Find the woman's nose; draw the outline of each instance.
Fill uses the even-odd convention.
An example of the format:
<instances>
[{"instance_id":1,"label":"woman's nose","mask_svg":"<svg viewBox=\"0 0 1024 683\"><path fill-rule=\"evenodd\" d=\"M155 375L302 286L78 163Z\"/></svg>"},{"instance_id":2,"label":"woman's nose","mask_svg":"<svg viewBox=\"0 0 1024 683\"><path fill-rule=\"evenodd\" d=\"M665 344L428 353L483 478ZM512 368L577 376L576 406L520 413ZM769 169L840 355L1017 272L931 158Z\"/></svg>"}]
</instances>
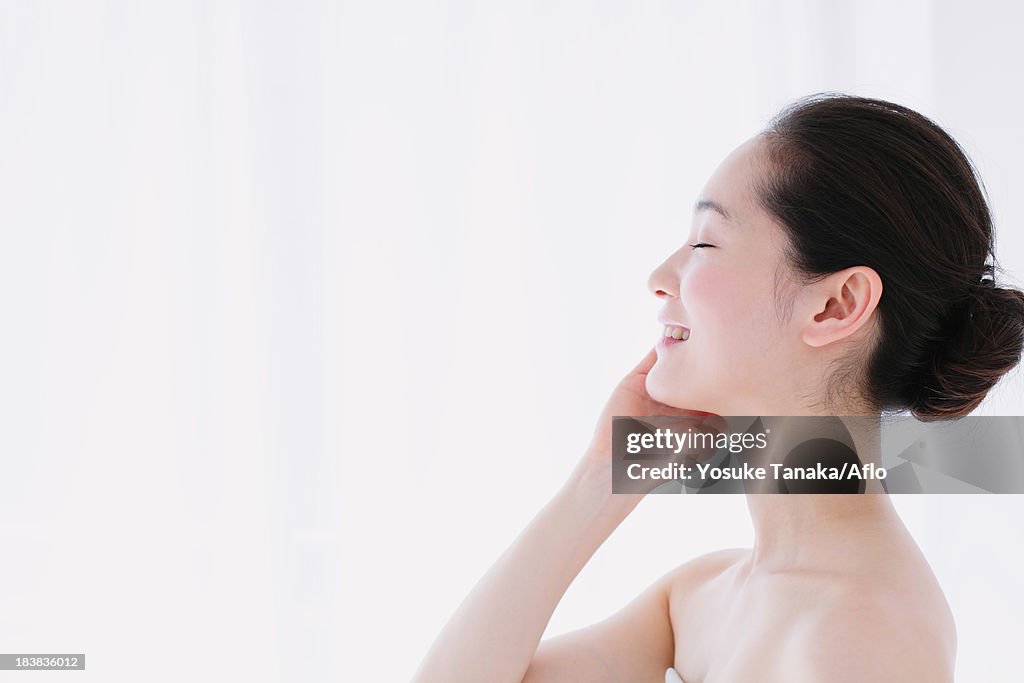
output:
<instances>
[{"instance_id":1,"label":"woman's nose","mask_svg":"<svg viewBox=\"0 0 1024 683\"><path fill-rule=\"evenodd\" d=\"M653 271L649 277L648 282L648 288L654 295L660 299L667 298L674 298L678 296L678 279L670 263L671 258L664 262Z\"/></svg>"}]
</instances>

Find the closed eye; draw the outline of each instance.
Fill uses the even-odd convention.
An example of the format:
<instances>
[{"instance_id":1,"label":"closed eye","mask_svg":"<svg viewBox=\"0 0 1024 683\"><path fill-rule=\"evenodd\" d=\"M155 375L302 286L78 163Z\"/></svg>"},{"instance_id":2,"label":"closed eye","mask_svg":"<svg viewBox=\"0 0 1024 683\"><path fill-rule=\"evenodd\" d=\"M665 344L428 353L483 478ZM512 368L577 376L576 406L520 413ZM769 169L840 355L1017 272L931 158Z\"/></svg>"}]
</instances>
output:
<instances>
[{"instance_id":1,"label":"closed eye","mask_svg":"<svg viewBox=\"0 0 1024 683\"><path fill-rule=\"evenodd\" d=\"M702 243L693 244L689 245L690 247L694 249L703 248L708 248L708 247L712 248L716 245L712 245L707 243L700 242Z\"/></svg>"}]
</instances>

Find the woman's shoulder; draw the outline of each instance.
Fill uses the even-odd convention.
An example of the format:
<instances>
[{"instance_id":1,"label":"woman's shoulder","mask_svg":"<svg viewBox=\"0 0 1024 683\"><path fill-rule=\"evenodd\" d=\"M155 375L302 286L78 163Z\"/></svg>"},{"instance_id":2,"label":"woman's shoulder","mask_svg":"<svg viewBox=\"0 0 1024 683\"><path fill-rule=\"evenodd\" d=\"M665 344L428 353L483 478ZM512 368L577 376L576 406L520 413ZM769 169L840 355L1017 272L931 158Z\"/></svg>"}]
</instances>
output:
<instances>
[{"instance_id":1,"label":"woman's shoulder","mask_svg":"<svg viewBox=\"0 0 1024 683\"><path fill-rule=\"evenodd\" d=\"M921 556L916 556L917 562L908 561L902 568L890 565L872 575L862 576L841 593L830 613L821 617L825 622L837 620L843 613L853 613L860 617L858 623L865 629L877 629L878 633L899 634L895 641L917 640L916 645L929 645L934 650L947 650L951 657L955 655L957 635L953 613L942 589L930 566Z\"/></svg>"},{"instance_id":2,"label":"woman's shoulder","mask_svg":"<svg viewBox=\"0 0 1024 683\"><path fill-rule=\"evenodd\" d=\"M735 569L748 560L751 552L751 548L732 548L714 551L704 554L690 560L678 566L672 573L670 585L670 599L674 598L678 599L686 596Z\"/></svg>"},{"instance_id":3,"label":"woman's shoulder","mask_svg":"<svg viewBox=\"0 0 1024 683\"><path fill-rule=\"evenodd\" d=\"M833 614L829 619L845 612L853 611L882 626L889 626L894 632L911 626L922 635L955 650L956 634L953 614L943 590L929 563L917 545L907 536L904 542L884 545L872 552L866 553L858 567L835 595Z\"/></svg>"},{"instance_id":4,"label":"woman's shoulder","mask_svg":"<svg viewBox=\"0 0 1024 683\"><path fill-rule=\"evenodd\" d=\"M910 671L919 672L907 680L951 680L956 651L956 629L951 609L930 567L919 553L893 545L885 553L862 552L844 568L827 571L798 572L778 582L779 592L793 607L791 624L793 632L804 635L787 641L796 646L795 658L819 663L823 670L836 666L849 654L841 650L852 642L872 653L876 662L885 662L900 658ZM859 662L856 666L869 666L870 662ZM870 671L865 668L864 677L871 678ZM917 675L926 670L929 676Z\"/></svg>"},{"instance_id":5,"label":"woman's shoulder","mask_svg":"<svg viewBox=\"0 0 1024 683\"><path fill-rule=\"evenodd\" d=\"M675 570L678 578L694 578L715 575L747 559L751 552L751 548L730 548L710 552L696 557L678 566Z\"/></svg>"},{"instance_id":6,"label":"woman's shoulder","mask_svg":"<svg viewBox=\"0 0 1024 683\"><path fill-rule=\"evenodd\" d=\"M788 654L793 660L804 662L817 681L834 670L857 672L866 680L878 679L883 672L893 680L952 681L956 654L956 633L953 619L944 597L891 592L886 588L858 593L854 590L844 591L822 604L805 611L794 630L800 637L787 639Z\"/></svg>"}]
</instances>

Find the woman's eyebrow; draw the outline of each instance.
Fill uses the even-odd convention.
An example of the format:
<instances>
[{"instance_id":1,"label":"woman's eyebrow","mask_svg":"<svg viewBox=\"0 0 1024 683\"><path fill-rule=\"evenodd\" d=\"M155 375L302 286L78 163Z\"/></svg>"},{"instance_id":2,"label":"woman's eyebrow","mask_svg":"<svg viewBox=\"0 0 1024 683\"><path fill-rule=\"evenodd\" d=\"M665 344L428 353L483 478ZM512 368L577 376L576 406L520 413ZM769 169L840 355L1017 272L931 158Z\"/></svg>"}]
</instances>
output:
<instances>
[{"instance_id":1,"label":"woman's eyebrow","mask_svg":"<svg viewBox=\"0 0 1024 683\"><path fill-rule=\"evenodd\" d=\"M728 211L718 203L712 200L706 199L699 199L694 206L694 214L702 210L712 210L718 213L727 221L732 221L732 217Z\"/></svg>"}]
</instances>

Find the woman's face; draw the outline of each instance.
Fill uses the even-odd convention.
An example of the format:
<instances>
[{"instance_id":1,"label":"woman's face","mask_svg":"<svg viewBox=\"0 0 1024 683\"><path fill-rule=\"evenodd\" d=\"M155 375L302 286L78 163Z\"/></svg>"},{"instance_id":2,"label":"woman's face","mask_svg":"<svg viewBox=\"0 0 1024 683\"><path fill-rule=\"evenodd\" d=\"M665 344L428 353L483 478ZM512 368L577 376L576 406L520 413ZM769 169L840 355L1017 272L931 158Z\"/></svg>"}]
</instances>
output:
<instances>
[{"instance_id":1,"label":"woman's face","mask_svg":"<svg viewBox=\"0 0 1024 683\"><path fill-rule=\"evenodd\" d=\"M648 375L646 385L651 397L667 405L728 415L788 414L807 370L802 365L799 330L776 310L776 286L783 299L794 291L783 256L785 240L780 229L755 200L753 183L760 171L759 154L760 142L755 138L735 149L714 172L700 194L688 240L650 275L649 289L664 302L658 319L665 325L686 327L689 336L682 340L663 338L657 344L657 361Z\"/></svg>"}]
</instances>

